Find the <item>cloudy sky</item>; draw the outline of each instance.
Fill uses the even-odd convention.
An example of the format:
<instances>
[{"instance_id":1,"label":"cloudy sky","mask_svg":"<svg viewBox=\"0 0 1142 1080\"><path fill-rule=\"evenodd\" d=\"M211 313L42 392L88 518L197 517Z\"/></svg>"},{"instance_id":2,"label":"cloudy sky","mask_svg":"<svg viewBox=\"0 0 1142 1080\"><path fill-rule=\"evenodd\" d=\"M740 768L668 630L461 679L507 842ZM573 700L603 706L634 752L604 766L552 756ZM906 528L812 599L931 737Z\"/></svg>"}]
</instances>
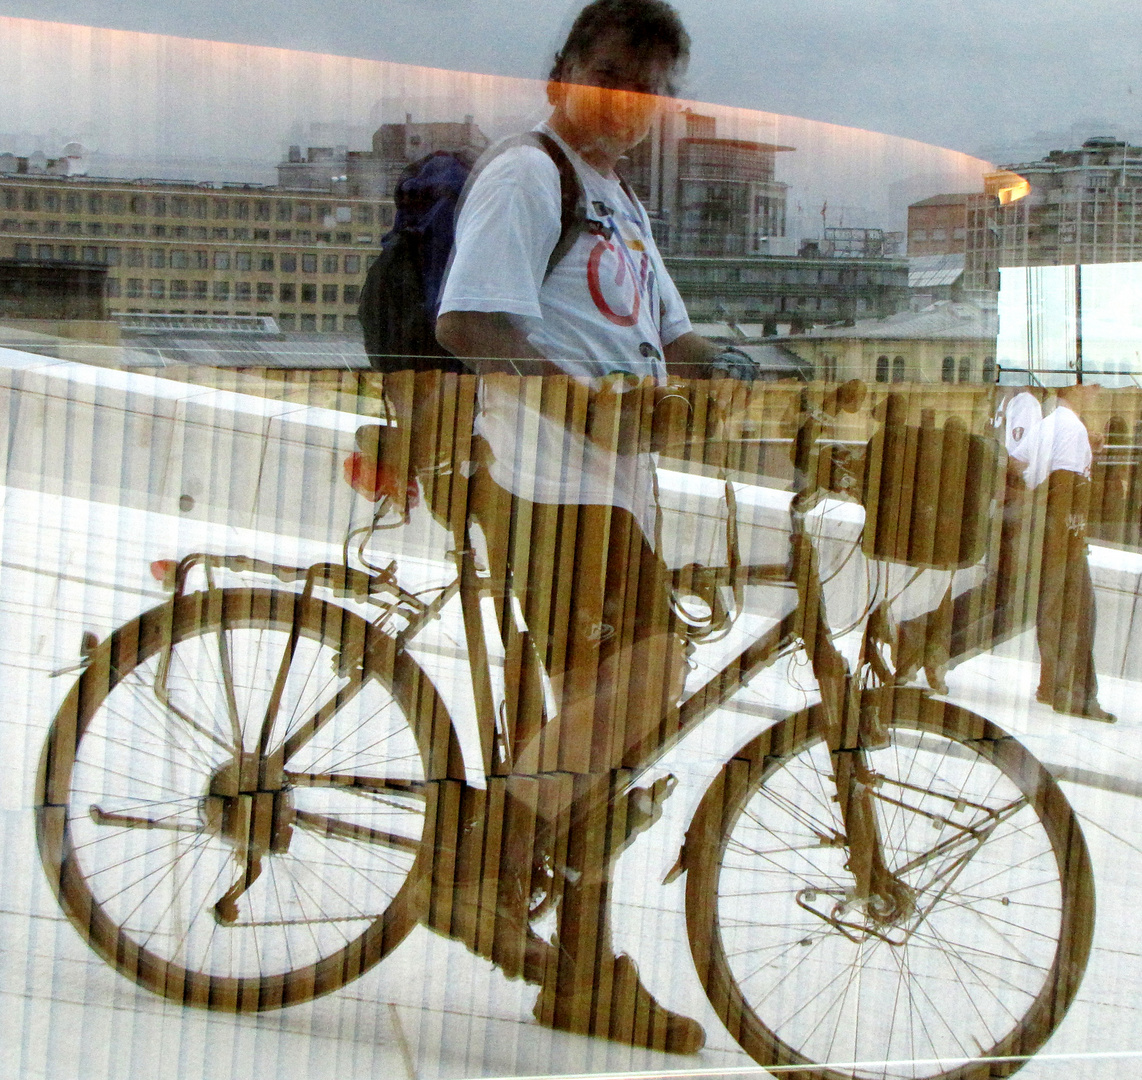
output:
<instances>
[{"instance_id":1,"label":"cloudy sky","mask_svg":"<svg viewBox=\"0 0 1142 1080\"><path fill-rule=\"evenodd\" d=\"M1013 160L1092 133L1142 136L1142 5L1136 0L1093 0L1083 5L1056 0L802 0L674 0L695 40L686 96L902 135L997 160ZM149 0L0 0L0 14L121 29L298 49L504 75L539 77L574 9L562 0L275 0L200 0L169 5Z\"/></svg>"}]
</instances>

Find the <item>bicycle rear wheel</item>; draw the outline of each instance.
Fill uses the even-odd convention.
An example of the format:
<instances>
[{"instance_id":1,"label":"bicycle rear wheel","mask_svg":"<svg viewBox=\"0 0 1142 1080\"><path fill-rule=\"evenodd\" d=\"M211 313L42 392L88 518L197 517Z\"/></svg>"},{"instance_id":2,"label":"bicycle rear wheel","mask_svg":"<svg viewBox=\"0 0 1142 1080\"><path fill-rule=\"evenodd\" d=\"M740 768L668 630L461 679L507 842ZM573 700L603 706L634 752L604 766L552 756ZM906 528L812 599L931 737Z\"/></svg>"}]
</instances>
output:
<instances>
[{"instance_id":1,"label":"bicycle rear wheel","mask_svg":"<svg viewBox=\"0 0 1142 1080\"><path fill-rule=\"evenodd\" d=\"M1078 823L1056 783L1028 751L985 719L910 690L896 690L889 746L865 753L876 778L872 791L884 856L908 900L896 911L857 900L819 707L781 722L742 749L707 792L687 838L687 915L692 951L711 1002L734 1038L763 1066L802 1066L795 1075L819 1079L970 1080L1011 1074L1041 1046L1058 1024L1075 996L1089 953L1095 911L1090 859ZM1011 1058L982 1065L980 1058Z\"/></svg>"},{"instance_id":2,"label":"bicycle rear wheel","mask_svg":"<svg viewBox=\"0 0 1142 1080\"><path fill-rule=\"evenodd\" d=\"M117 969L147 988L183 1003L231 1011L261 1010L300 1002L335 989L368 969L403 939L423 910L439 775L456 756L451 725L431 683L414 662L358 616L334 604L275 590L235 589L182 596L122 627L98 648L54 719L43 753L38 784L37 833L43 865L64 911L92 948Z\"/></svg>"}]
</instances>

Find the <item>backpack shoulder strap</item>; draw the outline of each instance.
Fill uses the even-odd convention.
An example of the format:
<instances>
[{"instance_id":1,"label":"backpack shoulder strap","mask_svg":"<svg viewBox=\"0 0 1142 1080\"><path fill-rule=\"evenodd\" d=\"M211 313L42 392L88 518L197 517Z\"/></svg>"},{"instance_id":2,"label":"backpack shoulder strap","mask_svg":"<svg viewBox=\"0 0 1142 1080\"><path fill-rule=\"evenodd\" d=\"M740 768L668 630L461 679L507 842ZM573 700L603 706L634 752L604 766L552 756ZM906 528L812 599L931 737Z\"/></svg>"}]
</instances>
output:
<instances>
[{"instance_id":1,"label":"backpack shoulder strap","mask_svg":"<svg viewBox=\"0 0 1142 1080\"><path fill-rule=\"evenodd\" d=\"M544 132L530 131L504 139L488 150L472 170L456 209L457 219L472 184L488 162L506 150L516 146L529 145L544 151L556 166L560 181L560 235L550 255L544 275L545 280L573 246L580 232L585 231L587 218L584 190L572 163L558 142Z\"/></svg>"},{"instance_id":2,"label":"backpack shoulder strap","mask_svg":"<svg viewBox=\"0 0 1142 1080\"><path fill-rule=\"evenodd\" d=\"M548 154L559 172L561 197L560 236L550 255L545 273L545 279L565 256L586 226L585 192L573 165L565 152L555 139L540 130L528 133L531 140Z\"/></svg>"}]
</instances>

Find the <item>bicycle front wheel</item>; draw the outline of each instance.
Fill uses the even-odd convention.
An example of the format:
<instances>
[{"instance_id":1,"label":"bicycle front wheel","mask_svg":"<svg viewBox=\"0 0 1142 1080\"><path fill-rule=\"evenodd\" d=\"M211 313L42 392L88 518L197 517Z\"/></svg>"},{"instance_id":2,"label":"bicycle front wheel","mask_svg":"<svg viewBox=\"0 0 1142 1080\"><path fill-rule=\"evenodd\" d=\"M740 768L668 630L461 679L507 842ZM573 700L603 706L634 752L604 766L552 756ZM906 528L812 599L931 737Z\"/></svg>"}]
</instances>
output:
<instances>
[{"instance_id":1,"label":"bicycle front wheel","mask_svg":"<svg viewBox=\"0 0 1142 1080\"><path fill-rule=\"evenodd\" d=\"M404 938L423 909L439 774L455 756L450 724L431 683L412 660L358 616L338 606L276 590L234 589L182 596L120 628L100 646L57 714L44 749L39 778L37 833L44 868L67 916L102 958L145 987L186 1004L234 1012L287 1006L335 989L369 968Z\"/></svg>"},{"instance_id":2,"label":"bicycle front wheel","mask_svg":"<svg viewBox=\"0 0 1142 1080\"><path fill-rule=\"evenodd\" d=\"M885 862L898 886L895 903L857 898L820 707L784 720L742 749L707 792L687 838L687 914L692 950L711 1002L741 1046L763 1066L797 1066L796 1075L817 1079L968 1080L1009 1075L1033 1055L1060 1022L1077 990L1088 957L1093 927L1094 899L1090 857L1073 813L1054 780L1022 745L981 717L910 690L896 690L889 746L865 753L874 777L870 788Z\"/></svg>"}]
</instances>

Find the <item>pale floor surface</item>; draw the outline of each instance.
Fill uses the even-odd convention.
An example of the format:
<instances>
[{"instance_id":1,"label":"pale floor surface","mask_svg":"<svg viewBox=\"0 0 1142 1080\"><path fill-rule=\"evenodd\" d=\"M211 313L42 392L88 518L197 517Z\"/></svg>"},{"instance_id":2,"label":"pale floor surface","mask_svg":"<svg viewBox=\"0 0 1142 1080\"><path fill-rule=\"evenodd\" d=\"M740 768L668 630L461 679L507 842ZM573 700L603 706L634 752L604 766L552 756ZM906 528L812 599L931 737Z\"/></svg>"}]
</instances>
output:
<instances>
[{"instance_id":1,"label":"pale floor surface","mask_svg":"<svg viewBox=\"0 0 1142 1080\"><path fill-rule=\"evenodd\" d=\"M803 673L780 665L762 674L721 713L657 764L655 774L672 770L681 780L660 822L624 854L616 877L614 919L616 945L636 957L645 983L663 1003L703 1022L708 1046L696 1057L674 1057L546 1030L530 1018L536 990L509 980L459 945L419 928L383 963L334 995L280 1013L238 1017L185 1010L138 989L95 956L61 915L38 864L31 809L34 774L45 731L71 677L48 678L51 672L75 662L81 630L103 634L163 598L147 571L149 560L207 547L220 537L235 550L251 537L144 513L7 489L3 512L0 659L5 675L0 791L3 831L0 935L0 1078L259 1078L444 1078L591 1074L760 1075L718 1021L698 982L687 944L681 883L658 885L674 860L696 800L727 754L774 718L806 702L796 685ZM1142 701L1137 683L1103 679L1102 703L1121 717L1114 727L1062 716L1034 703L1034 635L1026 634L999 656L980 656L950 673L950 698L1015 732L1058 776L1083 825L1095 870L1098 910L1092 956L1077 1000L1039 1058L1017 1074L1027 1080L1134 1078L1142 1055L1142 932L1135 899L1142 887L1142 748ZM309 545L277 558L304 560L330 556ZM446 641L434 650L436 667L457 662Z\"/></svg>"}]
</instances>

